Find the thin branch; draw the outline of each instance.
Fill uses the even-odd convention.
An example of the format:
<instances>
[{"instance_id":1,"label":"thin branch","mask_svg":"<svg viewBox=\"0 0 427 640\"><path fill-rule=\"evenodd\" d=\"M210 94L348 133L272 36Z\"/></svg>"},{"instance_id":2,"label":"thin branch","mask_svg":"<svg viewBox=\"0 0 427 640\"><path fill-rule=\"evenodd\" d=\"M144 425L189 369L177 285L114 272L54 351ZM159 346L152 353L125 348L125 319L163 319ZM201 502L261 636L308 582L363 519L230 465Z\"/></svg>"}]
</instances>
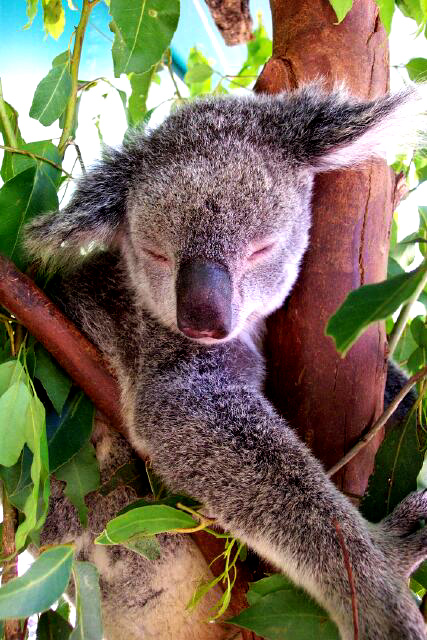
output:
<instances>
[{"instance_id":1,"label":"thin branch","mask_svg":"<svg viewBox=\"0 0 427 640\"><path fill-rule=\"evenodd\" d=\"M62 166L49 159L42 156L29 151L20 149L10 146L0 145L0 149L2 149L9 152L27 156L33 158L33 159L42 161L50 165L64 173L68 178L73 179L73 176L64 169L63 170Z\"/></svg>"},{"instance_id":2,"label":"thin branch","mask_svg":"<svg viewBox=\"0 0 427 640\"><path fill-rule=\"evenodd\" d=\"M334 475L360 452L377 434L386 423L405 397L411 390L415 384L424 379L427 375L427 366L426 366L410 378L380 417L373 425L369 431L332 467L326 472L330 478Z\"/></svg>"},{"instance_id":3,"label":"thin branch","mask_svg":"<svg viewBox=\"0 0 427 640\"><path fill-rule=\"evenodd\" d=\"M71 79L72 83L70 96L66 108L64 125L58 148L61 155L63 157L70 138L73 127L77 103L78 81L78 76L84 36L87 25L92 8L97 4L98 0L88 1L90 0L83 0L83 6L79 22L75 34L75 39L70 68Z\"/></svg>"},{"instance_id":4,"label":"thin branch","mask_svg":"<svg viewBox=\"0 0 427 640\"><path fill-rule=\"evenodd\" d=\"M353 618L354 640L358 640L359 636L358 617L357 597L349 555L340 524L337 519L333 519L333 523L335 528L338 540L342 551L344 562L348 577L351 592L352 610Z\"/></svg>"},{"instance_id":5,"label":"thin branch","mask_svg":"<svg viewBox=\"0 0 427 640\"><path fill-rule=\"evenodd\" d=\"M2 487L3 524L2 533L2 550L3 556L11 556L11 559L3 559L2 586L18 576L18 561L15 544L15 531L17 520L17 516L16 511L9 501L4 485ZM4 634L5 640L22 640L21 624L19 620L15 619L5 620L4 627Z\"/></svg>"},{"instance_id":6,"label":"thin branch","mask_svg":"<svg viewBox=\"0 0 427 640\"><path fill-rule=\"evenodd\" d=\"M3 98L1 79L0 82L0 121L2 124L4 135L5 142L12 147L18 147L17 139L13 130L12 126L8 117L6 108L6 104Z\"/></svg>"},{"instance_id":7,"label":"thin branch","mask_svg":"<svg viewBox=\"0 0 427 640\"><path fill-rule=\"evenodd\" d=\"M175 88L175 92L178 98L182 100L182 96L180 92L175 78L174 75L172 67L172 60L171 51L172 50L168 49L167 56L167 67L171 78Z\"/></svg>"},{"instance_id":8,"label":"thin branch","mask_svg":"<svg viewBox=\"0 0 427 640\"><path fill-rule=\"evenodd\" d=\"M76 151L77 156L80 166L82 173L85 174L86 172L85 164L84 164L82 156L79 145L78 145L74 140L73 145Z\"/></svg>"},{"instance_id":9,"label":"thin branch","mask_svg":"<svg viewBox=\"0 0 427 640\"><path fill-rule=\"evenodd\" d=\"M415 291L401 311L390 336L389 343L389 356L392 355L405 328L410 315L410 311L413 304L418 298L427 284L427 262L424 262L423 267L425 270L424 275Z\"/></svg>"}]
</instances>

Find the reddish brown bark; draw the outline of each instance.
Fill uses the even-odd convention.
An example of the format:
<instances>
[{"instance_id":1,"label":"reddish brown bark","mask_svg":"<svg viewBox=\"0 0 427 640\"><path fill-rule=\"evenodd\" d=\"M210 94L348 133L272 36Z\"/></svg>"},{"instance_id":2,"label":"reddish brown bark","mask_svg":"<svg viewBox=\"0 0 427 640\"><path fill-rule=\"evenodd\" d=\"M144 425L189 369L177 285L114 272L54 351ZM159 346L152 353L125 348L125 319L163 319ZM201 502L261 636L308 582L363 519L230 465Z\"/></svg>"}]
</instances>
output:
<instances>
[{"instance_id":1,"label":"reddish brown bark","mask_svg":"<svg viewBox=\"0 0 427 640\"><path fill-rule=\"evenodd\" d=\"M244 43L248 41L252 38L252 21L249 9L249 0L205 0L214 21L224 40L227 45L234 45Z\"/></svg>"},{"instance_id":2,"label":"reddish brown bark","mask_svg":"<svg viewBox=\"0 0 427 640\"><path fill-rule=\"evenodd\" d=\"M313 225L310 245L299 280L288 303L269 320L266 347L269 365L268 393L275 405L297 428L314 453L329 467L353 445L361 433L381 412L386 364L386 342L384 329L380 324L367 331L343 360L336 352L332 340L323 335L326 323L350 290L363 284L385 279L389 234L395 180L385 164L371 164L356 171L325 174L316 180L313 198ZM274 30L273 58L266 66L257 84L257 91L277 92L284 89L293 89L322 75L326 88L343 81L355 96L365 99L374 98L388 91L389 65L387 38L378 18L378 8L373 0L355 0L353 8L341 24L336 25L336 17L328 0L271 0ZM345 468L335 479L344 490L356 495L362 495L372 468L378 440Z\"/></svg>"}]
</instances>

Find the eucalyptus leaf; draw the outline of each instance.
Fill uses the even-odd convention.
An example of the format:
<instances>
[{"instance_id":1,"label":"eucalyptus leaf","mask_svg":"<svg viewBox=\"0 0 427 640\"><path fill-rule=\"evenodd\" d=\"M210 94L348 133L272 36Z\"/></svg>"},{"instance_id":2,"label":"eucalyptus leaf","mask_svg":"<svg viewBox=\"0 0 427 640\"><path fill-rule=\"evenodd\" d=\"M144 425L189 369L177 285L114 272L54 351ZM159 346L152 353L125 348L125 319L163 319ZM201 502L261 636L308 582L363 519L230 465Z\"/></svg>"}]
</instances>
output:
<instances>
[{"instance_id":1,"label":"eucalyptus leaf","mask_svg":"<svg viewBox=\"0 0 427 640\"><path fill-rule=\"evenodd\" d=\"M114 21L110 26L115 35L112 50L115 77L117 77L122 73L134 72L139 74L147 72L152 66L158 62L169 45L178 23L179 15L179 0L135 0L131 3L127 0L111 0L110 13Z\"/></svg>"},{"instance_id":2,"label":"eucalyptus leaf","mask_svg":"<svg viewBox=\"0 0 427 640\"><path fill-rule=\"evenodd\" d=\"M19 268L24 269L28 261L21 246L21 234L24 224L40 213L58 209L57 192L51 180L47 178L44 172L38 172L35 167L30 167L7 182L0 188L0 210L2 214L0 218L0 252L12 259Z\"/></svg>"},{"instance_id":3,"label":"eucalyptus leaf","mask_svg":"<svg viewBox=\"0 0 427 640\"><path fill-rule=\"evenodd\" d=\"M209 64L203 63L201 64L196 64L190 68L186 74L184 79L187 84L190 84L203 82L212 76L213 70Z\"/></svg>"},{"instance_id":4,"label":"eucalyptus leaf","mask_svg":"<svg viewBox=\"0 0 427 640\"><path fill-rule=\"evenodd\" d=\"M307 638L316 638L316 640L339 640L339 634L335 625L329 618L327 613L313 601L309 597L305 592L293 586L289 583L287 587L271 592L256 600L254 604L243 611L238 615L226 621L252 631L268 640L307 640Z\"/></svg>"},{"instance_id":5,"label":"eucalyptus leaf","mask_svg":"<svg viewBox=\"0 0 427 640\"><path fill-rule=\"evenodd\" d=\"M64 30L65 22L65 14L61 0L42 0L43 14L43 23L45 31L55 39L58 39Z\"/></svg>"},{"instance_id":6,"label":"eucalyptus leaf","mask_svg":"<svg viewBox=\"0 0 427 640\"><path fill-rule=\"evenodd\" d=\"M19 148L25 143L21 135L18 124L18 113L9 103L4 102L7 116L15 136ZM5 151L4 154L0 174L4 182L5 182L13 177L12 161L13 155L11 152ZM1 118L0 121L0 132L2 135L4 145L7 146L7 142L5 135L4 127Z\"/></svg>"},{"instance_id":7,"label":"eucalyptus leaf","mask_svg":"<svg viewBox=\"0 0 427 640\"><path fill-rule=\"evenodd\" d=\"M410 325L410 329L413 337L415 341L418 345L423 347L427 347L427 329L424 316L418 316L413 318Z\"/></svg>"},{"instance_id":8,"label":"eucalyptus leaf","mask_svg":"<svg viewBox=\"0 0 427 640\"><path fill-rule=\"evenodd\" d=\"M261 579L253 583L249 583L249 589L246 595L249 605L253 605L259 601L264 596L277 591L285 589L291 589L295 588L290 580L282 574L277 573Z\"/></svg>"},{"instance_id":9,"label":"eucalyptus leaf","mask_svg":"<svg viewBox=\"0 0 427 640\"><path fill-rule=\"evenodd\" d=\"M14 176L31 167L36 167L36 178L39 171L48 179L52 182L53 187L57 189L61 175L61 170L44 161L27 155L17 154L13 154L12 167ZM58 150L56 146L52 144L51 140L44 140L20 145L20 149L37 155L52 161L60 166L61 164L61 158Z\"/></svg>"},{"instance_id":10,"label":"eucalyptus leaf","mask_svg":"<svg viewBox=\"0 0 427 640\"><path fill-rule=\"evenodd\" d=\"M402 274L388 280L375 284L365 285L351 292L347 297L342 305L330 319L327 325L325 333L334 339L337 350L344 356L357 339L368 326L377 321L385 319L392 314L413 295L424 277L426 271L420 268L412 272Z\"/></svg>"},{"instance_id":11,"label":"eucalyptus leaf","mask_svg":"<svg viewBox=\"0 0 427 640\"><path fill-rule=\"evenodd\" d=\"M27 438L27 434L29 417L29 409L32 398L31 394L24 382L20 381L13 384L4 392L0 398L0 464L8 467L13 465L17 462Z\"/></svg>"},{"instance_id":12,"label":"eucalyptus leaf","mask_svg":"<svg viewBox=\"0 0 427 640\"><path fill-rule=\"evenodd\" d=\"M69 394L72 384L72 382L68 375L60 368L56 362L42 346L38 344L35 349L36 362L35 371L35 377L41 381L57 413L61 414L66 400Z\"/></svg>"},{"instance_id":13,"label":"eucalyptus leaf","mask_svg":"<svg viewBox=\"0 0 427 640\"><path fill-rule=\"evenodd\" d=\"M25 380L25 372L19 360L18 359L14 359L5 362L0 365L0 396L7 391L10 386L15 383L21 381Z\"/></svg>"},{"instance_id":14,"label":"eucalyptus leaf","mask_svg":"<svg viewBox=\"0 0 427 640\"><path fill-rule=\"evenodd\" d=\"M211 75L207 76L203 81L195 82L188 82L186 78L191 78L192 69L202 66L209 66L207 58L194 46L190 51L187 62L187 73L184 80L189 88L191 97L193 97L211 92Z\"/></svg>"},{"instance_id":15,"label":"eucalyptus leaf","mask_svg":"<svg viewBox=\"0 0 427 640\"><path fill-rule=\"evenodd\" d=\"M31 566L23 576L13 579L0 588L0 619L24 618L49 609L65 590L68 584L71 573L73 555L74 551L72 545L61 545L46 550Z\"/></svg>"},{"instance_id":16,"label":"eucalyptus leaf","mask_svg":"<svg viewBox=\"0 0 427 640\"><path fill-rule=\"evenodd\" d=\"M406 417L401 421L391 426L376 455L374 472L370 477L368 487L361 504L361 510L364 516L371 522L378 522L390 513L405 496L417 489L417 477L422 466L424 458L424 451L417 431L416 412L412 411L410 415Z\"/></svg>"},{"instance_id":17,"label":"eucalyptus leaf","mask_svg":"<svg viewBox=\"0 0 427 640\"><path fill-rule=\"evenodd\" d=\"M406 68L409 76L411 80L416 81L422 81L426 79L427 73L427 58L416 57L418 58L413 58L406 64Z\"/></svg>"},{"instance_id":18,"label":"eucalyptus leaf","mask_svg":"<svg viewBox=\"0 0 427 640\"><path fill-rule=\"evenodd\" d=\"M73 573L75 585L76 597L76 626L70 636L70 640L102 640L103 636L103 632L101 614L101 596L99 584L99 575L97 569L92 563L86 562L75 561L73 565Z\"/></svg>"},{"instance_id":19,"label":"eucalyptus leaf","mask_svg":"<svg viewBox=\"0 0 427 640\"><path fill-rule=\"evenodd\" d=\"M376 3L379 8L379 13L381 21L383 25L386 30L387 34L390 34L392 19L394 13L395 5L395 0L376 0Z\"/></svg>"},{"instance_id":20,"label":"eucalyptus leaf","mask_svg":"<svg viewBox=\"0 0 427 640\"><path fill-rule=\"evenodd\" d=\"M27 24L22 28L27 29L32 26L32 24L35 17L37 13L38 4L38 0L27 0L26 5L27 3L27 7L26 11L28 19L28 20Z\"/></svg>"},{"instance_id":21,"label":"eucalyptus leaf","mask_svg":"<svg viewBox=\"0 0 427 640\"><path fill-rule=\"evenodd\" d=\"M339 24L345 18L347 14L352 8L353 0L330 0L330 4L331 4L335 12Z\"/></svg>"},{"instance_id":22,"label":"eucalyptus leaf","mask_svg":"<svg viewBox=\"0 0 427 640\"><path fill-rule=\"evenodd\" d=\"M40 616L37 627L36 640L68 640L73 628L60 614L53 610L50 610L45 612Z\"/></svg>"},{"instance_id":23,"label":"eucalyptus leaf","mask_svg":"<svg viewBox=\"0 0 427 640\"><path fill-rule=\"evenodd\" d=\"M64 63L56 66L51 69L46 77L41 80L36 89L33 99L29 114L33 118L39 120L43 125L48 126L58 119L65 109L71 92L71 77L68 63Z\"/></svg>"},{"instance_id":24,"label":"eucalyptus leaf","mask_svg":"<svg viewBox=\"0 0 427 640\"><path fill-rule=\"evenodd\" d=\"M94 408L92 403L79 389L75 388L71 392L60 415L53 411L49 412L47 416L47 433L49 452L49 457L50 471L53 472L70 460L88 441L92 431L94 412Z\"/></svg>"},{"instance_id":25,"label":"eucalyptus leaf","mask_svg":"<svg viewBox=\"0 0 427 640\"><path fill-rule=\"evenodd\" d=\"M156 560L161 557L161 552L160 545L155 536L150 537L142 536L134 536L121 544L123 544L126 548L152 561Z\"/></svg>"},{"instance_id":26,"label":"eucalyptus leaf","mask_svg":"<svg viewBox=\"0 0 427 640\"><path fill-rule=\"evenodd\" d=\"M66 486L64 493L76 508L78 512L81 523L85 528L87 525L87 519L88 509L85 503L84 498L89 492L94 491L99 487L100 481L100 477L99 468L93 445L87 442L80 451L76 454L63 466L56 470L55 475L59 480L66 482Z\"/></svg>"},{"instance_id":27,"label":"eucalyptus leaf","mask_svg":"<svg viewBox=\"0 0 427 640\"><path fill-rule=\"evenodd\" d=\"M193 528L196 524L194 519L188 514L184 512L166 505L149 505L133 509L115 518L108 523L104 532L94 541L98 544L108 544L126 541L136 535L144 535L148 536L177 529L184 529Z\"/></svg>"},{"instance_id":28,"label":"eucalyptus leaf","mask_svg":"<svg viewBox=\"0 0 427 640\"><path fill-rule=\"evenodd\" d=\"M146 103L150 86L156 71L156 64L151 69L144 73L139 74L133 73L129 74L129 78L131 86L132 92L129 98L128 108L127 112L128 122L130 126L135 127L141 123L147 110Z\"/></svg>"}]
</instances>

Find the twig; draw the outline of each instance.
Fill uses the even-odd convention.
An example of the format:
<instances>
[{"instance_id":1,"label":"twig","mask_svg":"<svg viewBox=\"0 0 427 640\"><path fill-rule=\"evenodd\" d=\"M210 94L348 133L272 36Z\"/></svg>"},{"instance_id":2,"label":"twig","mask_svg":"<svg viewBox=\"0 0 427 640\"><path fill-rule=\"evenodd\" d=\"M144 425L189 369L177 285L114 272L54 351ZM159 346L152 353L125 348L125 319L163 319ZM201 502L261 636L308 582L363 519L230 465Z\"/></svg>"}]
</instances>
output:
<instances>
[{"instance_id":1,"label":"twig","mask_svg":"<svg viewBox=\"0 0 427 640\"><path fill-rule=\"evenodd\" d=\"M83 0L83 5L79 23L75 33L75 39L70 68L71 80L72 82L70 96L66 108L64 125L58 148L61 155L63 157L71 135L75 114L77 102L78 82L78 76L84 36L92 8L97 4L98 0Z\"/></svg>"},{"instance_id":2,"label":"twig","mask_svg":"<svg viewBox=\"0 0 427 640\"><path fill-rule=\"evenodd\" d=\"M358 640L359 636L358 618L357 597L349 555L340 524L337 519L333 519L333 523L335 528L338 540L342 551L344 562L348 577L350 587L351 595L353 619L354 636L354 640Z\"/></svg>"},{"instance_id":3,"label":"twig","mask_svg":"<svg viewBox=\"0 0 427 640\"><path fill-rule=\"evenodd\" d=\"M423 265L424 271L425 269L424 275L413 294L402 309L391 333L388 346L389 348L389 356L392 355L405 328L409 317L411 308L413 304L418 298L424 289L427 283L427 261Z\"/></svg>"},{"instance_id":4,"label":"twig","mask_svg":"<svg viewBox=\"0 0 427 640\"><path fill-rule=\"evenodd\" d=\"M76 151L77 156L81 169L82 173L85 174L86 172L86 170L81 153L79 146L74 140L73 143L72 143Z\"/></svg>"},{"instance_id":5,"label":"twig","mask_svg":"<svg viewBox=\"0 0 427 640\"><path fill-rule=\"evenodd\" d=\"M23 155L28 156L36 160L42 161L50 165L64 173L68 178L73 179L73 176L64 169L63 170L62 166L49 159L42 156L29 151L20 149L10 146L0 145L0 149L2 149L9 152Z\"/></svg>"},{"instance_id":6,"label":"twig","mask_svg":"<svg viewBox=\"0 0 427 640\"><path fill-rule=\"evenodd\" d=\"M326 472L330 478L334 475L361 451L375 436L386 423L402 401L410 391L415 384L427 376L427 366L426 366L410 378L380 417L373 425L369 431L332 467Z\"/></svg>"},{"instance_id":7,"label":"twig","mask_svg":"<svg viewBox=\"0 0 427 640\"><path fill-rule=\"evenodd\" d=\"M169 73L175 88L175 92L177 96L180 100L182 100L182 96L180 92L175 78L174 75L172 67L172 60L171 51L172 50L168 49L167 56L168 56L167 61L167 67L169 71Z\"/></svg>"},{"instance_id":8,"label":"twig","mask_svg":"<svg viewBox=\"0 0 427 640\"><path fill-rule=\"evenodd\" d=\"M12 556L12 560L4 560L2 576L2 585L17 577L18 571L17 557L15 543L15 528L17 520L17 515L15 509L10 503L4 486L2 486L3 525L2 532L2 552L4 556ZM19 620L15 619L5 620L4 627L4 634L5 640L22 640L21 625Z\"/></svg>"},{"instance_id":9,"label":"twig","mask_svg":"<svg viewBox=\"0 0 427 640\"><path fill-rule=\"evenodd\" d=\"M0 82L0 121L3 127L4 135L5 142L12 147L18 147L17 139L13 130L9 119L7 113L6 108L6 104L3 98L1 79Z\"/></svg>"}]
</instances>

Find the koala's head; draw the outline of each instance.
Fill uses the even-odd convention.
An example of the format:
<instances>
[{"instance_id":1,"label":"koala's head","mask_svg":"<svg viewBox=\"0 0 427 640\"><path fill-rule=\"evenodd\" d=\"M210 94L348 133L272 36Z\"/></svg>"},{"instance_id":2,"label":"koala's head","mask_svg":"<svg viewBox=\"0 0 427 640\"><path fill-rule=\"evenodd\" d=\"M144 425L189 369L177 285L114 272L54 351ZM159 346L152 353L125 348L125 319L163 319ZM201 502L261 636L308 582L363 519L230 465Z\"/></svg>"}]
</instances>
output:
<instances>
[{"instance_id":1,"label":"koala's head","mask_svg":"<svg viewBox=\"0 0 427 640\"><path fill-rule=\"evenodd\" d=\"M357 103L342 92L325 94L318 87L310 86L293 93L272 97L239 97L211 98L192 103L172 115L156 130L146 135L138 134L120 150L107 152L101 162L79 182L70 204L62 212L36 219L27 229L26 244L30 252L48 263L70 266L78 264L82 245L120 246L138 302L166 326L202 343L228 340L280 306L296 280L300 262L308 243L312 181L317 172L352 166L370 157L384 155L389 138L413 133L416 125L410 115L420 111L413 89L369 103Z\"/></svg>"}]
</instances>

